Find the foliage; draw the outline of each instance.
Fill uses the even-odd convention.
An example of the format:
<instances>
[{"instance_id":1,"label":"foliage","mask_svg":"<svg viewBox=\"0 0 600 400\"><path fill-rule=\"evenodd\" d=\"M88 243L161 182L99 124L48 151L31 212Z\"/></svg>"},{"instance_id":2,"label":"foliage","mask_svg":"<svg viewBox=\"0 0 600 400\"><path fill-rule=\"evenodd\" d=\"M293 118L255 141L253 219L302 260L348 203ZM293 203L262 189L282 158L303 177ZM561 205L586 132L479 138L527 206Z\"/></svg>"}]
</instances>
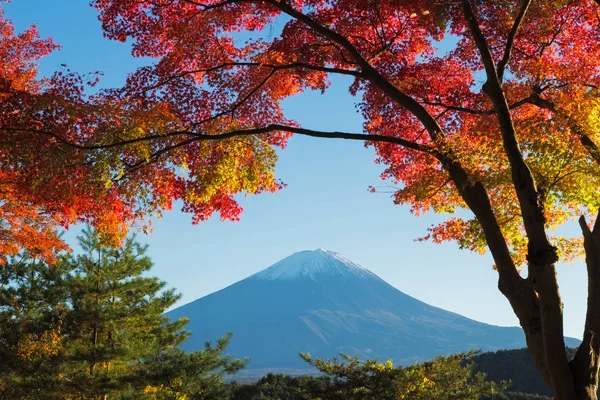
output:
<instances>
[{"instance_id":1,"label":"foliage","mask_svg":"<svg viewBox=\"0 0 600 400\"><path fill-rule=\"evenodd\" d=\"M54 379L62 348L62 330L66 311L67 293L65 289L65 278L69 270L62 265L53 267L24 255L23 257L13 260L0 268L0 399L28 398L25 393L32 398L46 398L46 393L51 392L60 384Z\"/></svg>"},{"instance_id":2,"label":"foliage","mask_svg":"<svg viewBox=\"0 0 600 400\"><path fill-rule=\"evenodd\" d=\"M269 373L255 383L239 385L235 383L230 384L231 388L231 400L311 400L317 398L321 400L338 399L339 395L334 391L329 378L320 376L294 376Z\"/></svg>"},{"instance_id":3,"label":"foliage","mask_svg":"<svg viewBox=\"0 0 600 400\"><path fill-rule=\"evenodd\" d=\"M57 237L53 230L54 224L52 219L35 209L39 204L26 188L25 183L32 184L24 180L25 170L13 168L16 164L35 156L34 148L21 148L20 143L13 140L14 135L9 131L3 131L0 137L0 264L5 262L7 256L15 255L24 249L52 259L54 250L63 249L64 245ZM52 51L55 45L51 40L39 40L36 28L32 27L17 36L11 22L6 19L0 9L0 101L0 125L4 127L11 124L7 121L15 118L14 109L9 105L25 94L38 92L40 83L35 80L36 72L36 60Z\"/></svg>"},{"instance_id":4,"label":"foliage","mask_svg":"<svg viewBox=\"0 0 600 400\"><path fill-rule=\"evenodd\" d=\"M81 76L65 69L45 78L37 78L37 60L59 47L50 39L40 39L35 25L16 35L12 24L0 9L0 263L5 263L8 257L17 255L23 251L51 263L56 262L56 253L69 248L55 231L60 227L67 227L76 222L88 222L94 225L116 244L122 239L127 226L142 216L135 204L135 194L124 191L118 192L106 186L106 166L88 158L82 150L67 144L70 139L82 140L101 129L100 120L105 119L109 100L105 97L85 95L85 91L99 82L96 75Z\"/></svg>"},{"instance_id":5,"label":"foliage","mask_svg":"<svg viewBox=\"0 0 600 400\"><path fill-rule=\"evenodd\" d=\"M122 248L106 247L94 232L87 229L79 239L82 253L64 260L70 265L71 276L68 281L70 311L66 317L63 329L65 338L65 363L60 377L68 383L73 382L73 392L91 397L118 391L129 386L135 389L146 386L143 381L138 383L139 370L143 365L144 360L159 351L173 348L185 340L187 333L182 329L187 320L170 321L162 313L180 298L173 289L164 291L165 284L156 278L143 276L152 266L150 259L145 255L146 247L140 245L132 238L127 238Z\"/></svg>"},{"instance_id":6,"label":"foliage","mask_svg":"<svg viewBox=\"0 0 600 400\"><path fill-rule=\"evenodd\" d=\"M55 266L29 258L10 262L0 270L0 355L1 363L0 398L40 399L45 398L140 398L173 399L205 398L225 390L221 378L224 374L237 372L246 363L223 355L231 336L222 337L214 347L207 343L204 350L185 354L177 348L189 335L183 328L187 321L183 319L172 321L163 313L180 298L173 289L165 290L165 283L153 277L146 276L152 265L145 253L147 248L128 237L121 248L106 246L98 233L87 229L79 239L83 252L78 255L62 255Z\"/></svg>"},{"instance_id":7,"label":"foliage","mask_svg":"<svg viewBox=\"0 0 600 400\"><path fill-rule=\"evenodd\" d=\"M520 349L516 350L505 350L494 352L478 354L474 360L477 364L477 369L487 374L490 379L495 381L502 380L511 381L510 391L531 393L540 395L551 396L551 393L544 383L541 374L535 367L534 361L526 349ZM570 353L571 359L575 352L571 349Z\"/></svg>"},{"instance_id":8,"label":"foliage","mask_svg":"<svg viewBox=\"0 0 600 400\"><path fill-rule=\"evenodd\" d=\"M362 361L342 354L344 361L313 359L307 354L301 354L304 359L325 376L310 376L296 377L269 374L253 385L246 385L234 388L233 399L247 400L270 399L294 400L313 399L376 399L380 400L391 399L437 400L448 399L478 399L483 395L501 394L505 388L505 383L486 382L484 373L474 373L474 364L466 362L472 355L459 355L437 358L431 361L409 367L394 367L391 361L382 363L372 360Z\"/></svg>"},{"instance_id":9,"label":"foliage","mask_svg":"<svg viewBox=\"0 0 600 400\"><path fill-rule=\"evenodd\" d=\"M186 209L202 220L217 210L226 218L236 218L240 210L232 195L244 191L276 190L272 175L274 155L269 155L270 146L283 144L296 123L285 118L279 102L307 89L327 90L331 75L347 75L356 79L350 88L366 121L365 129L370 135L404 139L407 146L375 141L379 162L388 166L382 177L400 184L394 201L410 205L417 215L429 210L447 214L467 206L436 154L449 154L485 186L508 244L519 265L524 264L527 241L523 238L519 204L512 187L511 168L503 148L492 103L475 81L483 66L460 5L426 1L389 2L323 1L211 1L204 3L181 1L162 3L121 0L95 0L107 36L119 40L133 39L134 55L160 58L155 66L140 69L132 75L119 99L152 122L158 107L168 110L171 126L145 124L144 133L149 140L135 145L151 156L160 152L161 158L146 166L174 185L179 181ZM529 166L543 194L545 214L550 230L581 214L581 207L595 211L600 204L597 190L599 168L582 145L572 146L577 140L566 117L552 118L547 110L540 109L528 95L544 93L572 118L580 121L589 135L596 135L593 125L597 94L592 88L600 47L597 40L566 42L567 37L595 37L595 7L583 0L566 4L547 2L532 4L520 28L504 85L508 104L515 104L513 117ZM494 56L500 58L520 1L477 3L477 11ZM455 240L463 247L480 252L487 247L479 221L457 216L431 229L426 238L436 241ZM281 14L290 18L278 36L256 35L243 44L236 42L234 32L267 30ZM555 241L565 259L581 254L580 240L557 237ZM116 130L130 133L102 136L103 142L135 140L143 134L134 129L127 130L126 116ZM442 137L423 133L424 113L434 116ZM452 52L437 52L437 44L451 33L458 42ZM205 136L224 134L235 139L210 144ZM402 102L388 93L393 90L415 100ZM181 179L172 174L179 167L188 171ZM164 136L168 131L178 131L180 135ZM585 68L579 66L585 50ZM547 45L550 39L561 52ZM247 136L253 133L267 133L262 136Z\"/></svg>"},{"instance_id":10,"label":"foliage","mask_svg":"<svg viewBox=\"0 0 600 400\"><path fill-rule=\"evenodd\" d=\"M473 367L472 374L483 373L487 381L496 382L499 388L507 388L504 392L482 395L481 400L550 400L551 393L544 383L541 373L536 369L532 357L526 348L474 354L469 359L472 364L466 366ZM273 399L290 400L298 400L313 399L317 396L321 399L338 399L348 394L339 394L339 384L333 382L332 375L328 374L321 376L294 376L269 374L252 384L239 385L232 384L233 400ZM374 371L378 374L380 369L386 371L385 364L371 362ZM569 358L574 357L576 349L568 349ZM333 363L325 361L327 368L331 369ZM450 358L450 366L457 358ZM459 374L465 371L457 368ZM359 381L365 381L364 375ZM443 383L439 388L444 389ZM350 361L356 361L350 357Z\"/></svg>"},{"instance_id":11,"label":"foliage","mask_svg":"<svg viewBox=\"0 0 600 400\"><path fill-rule=\"evenodd\" d=\"M228 398L229 392L227 387L222 380L223 375L232 375L244 367L247 361L242 360L235 360L228 356L223 355L231 337L229 334L217 341L216 345L212 346L207 342L203 351L186 353L178 349L159 353L145 361L146 368L142 376L150 382L156 382L160 385L155 384L146 388L145 393L152 393L152 399L192 399L215 400Z\"/></svg>"},{"instance_id":12,"label":"foliage","mask_svg":"<svg viewBox=\"0 0 600 400\"><path fill-rule=\"evenodd\" d=\"M518 392L508 392L505 394L492 396L490 397L482 397L482 400L551 400L550 397L535 394Z\"/></svg>"}]
</instances>

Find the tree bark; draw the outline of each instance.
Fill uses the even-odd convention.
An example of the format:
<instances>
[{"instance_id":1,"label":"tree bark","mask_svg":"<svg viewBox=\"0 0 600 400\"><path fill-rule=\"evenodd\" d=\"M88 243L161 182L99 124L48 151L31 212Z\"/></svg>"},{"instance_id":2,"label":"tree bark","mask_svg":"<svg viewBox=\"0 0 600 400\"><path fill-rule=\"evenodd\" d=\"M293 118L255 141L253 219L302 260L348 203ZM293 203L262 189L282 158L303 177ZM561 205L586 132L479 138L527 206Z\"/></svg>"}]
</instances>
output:
<instances>
[{"instance_id":1,"label":"tree bark","mask_svg":"<svg viewBox=\"0 0 600 400\"><path fill-rule=\"evenodd\" d=\"M485 189L481 182L475 182L469 178L466 172L460 165L451 163L446 168L458 188L460 194L474 214L481 225L489 248L495 262L499 275L498 288L509 301L513 310L518 318L526 337L526 342L538 369L542 374L547 385L552 387L549 371L546 365L546 361L542 333L542 326L538 296L534 290L530 280L521 278L517 270Z\"/></svg>"},{"instance_id":2,"label":"tree bark","mask_svg":"<svg viewBox=\"0 0 600 400\"><path fill-rule=\"evenodd\" d=\"M89 374L91 378L94 375L96 363L95 357L96 357L95 353L97 344L98 342L98 328L96 324L95 324L93 329L91 341L93 358L91 362L90 361Z\"/></svg>"},{"instance_id":3,"label":"tree bark","mask_svg":"<svg viewBox=\"0 0 600 400\"><path fill-rule=\"evenodd\" d=\"M587 309L583 341L570 365L575 382L576 390L579 397L586 400L597 400L598 382L598 375L600 367L600 341L597 335L600 329L600 291L598 287L600 276L600 218L596 218L595 227L591 231L583 215L579 221L584 238L584 244L588 277L588 294Z\"/></svg>"}]
</instances>

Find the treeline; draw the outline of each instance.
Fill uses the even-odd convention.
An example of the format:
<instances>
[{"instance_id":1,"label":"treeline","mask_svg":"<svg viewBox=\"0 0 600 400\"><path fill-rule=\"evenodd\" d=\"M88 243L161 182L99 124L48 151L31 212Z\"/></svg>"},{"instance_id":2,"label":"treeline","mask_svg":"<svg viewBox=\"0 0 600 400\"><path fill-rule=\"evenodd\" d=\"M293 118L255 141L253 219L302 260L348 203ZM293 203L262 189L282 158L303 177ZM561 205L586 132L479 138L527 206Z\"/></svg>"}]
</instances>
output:
<instances>
[{"instance_id":1,"label":"treeline","mask_svg":"<svg viewBox=\"0 0 600 400\"><path fill-rule=\"evenodd\" d=\"M56 263L52 265L25 254L11 260L0 268L0 400L85 399L261 400L356 399L468 400L473 399L504 400L541 400L549 393L526 350L480 354L472 353L442 357L408 367L397 367L390 362L365 361L342 355L340 359L324 360L301 354L305 361L320 372L319 376L290 376L270 374L251 384L223 383L223 376L234 374L244 367L247 360L237 360L225 355L230 334L196 352L184 352L178 348L190 334L185 329L187 319L171 320L163 313L181 297L157 278L148 276L152 263L146 253L147 248L130 237L119 248L105 243L97 233L88 229L79 238L80 254L60 254ZM509 379L514 381L510 391L506 391Z\"/></svg>"},{"instance_id":2,"label":"treeline","mask_svg":"<svg viewBox=\"0 0 600 400\"><path fill-rule=\"evenodd\" d=\"M465 393L457 392L453 387L462 380L463 387L485 400L551 400L551 394L527 349L517 349L483 353L473 353L460 356L442 357L426 363L412 367L419 371L428 371L421 377L436 376L438 380L441 373L451 373L450 377L438 382L437 389L444 389L444 393L426 392L429 399L462 398L480 398L465 396ZM366 364L362 365L356 359L349 359L350 363L343 368L333 366L325 360L316 365L325 376L288 376L280 374L269 374L256 382L244 385L232 384L230 390L232 400L280 399L285 400L361 398L394 398L381 391L372 397L352 397L352 392L361 391L368 394L368 387L388 388L390 393L401 392L393 389L392 379L383 379L385 368L383 363L377 368L371 368L371 379L379 381L375 386L368 383ZM490 386L479 385L487 380L497 384L492 391ZM401 387L405 388L410 386L398 378L396 388ZM411 370L398 368L392 374L401 374ZM568 354L572 359L577 349L567 349ZM410 395L405 398L416 399L421 398Z\"/></svg>"},{"instance_id":3,"label":"treeline","mask_svg":"<svg viewBox=\"0 0 600 400\"><path fill-rule=\"evenodd\" d=\"M408 367L395 367L390 360L382 363L372 360L363 361L343 355L341 360L330 360L314 359L303 353L303 358L320 372L323 376L300 376L296 377L277 374L269 374L253 384L240 385L230 384L230 400L337 400L341 399L362 400L391 400L400 399L423 400L473 400L482 398L500 399L507 386L505 382L496 383L487 380L485 374L476 371L476 365L471 361L473 354L462 354L436 358L430 361Z\"/></svg>"},{"instance_id":4,"label":"treeline","mask_svg":"<svg viewBox=\"0 0 600 400\"><path fill-rule=\"evenodd\" d=\"M506 396L515 396L518 394L521 396L535 396L533 397L520 397L518 398L529 399L550 400L552 395L549 389L545 384L542 376L535 366L534 361L527 349L515 349L513 350L503 350L495 352L482 353L475 356L472 360L477 364L476 370L485 373L490 380L498 382L503 381L510 381L511 384ZM577 349L571 348L567 348L567 354L570 360L573 358ZM511 400L514 397L506 397ZM600 398L600 389L598 394Z\"/></svg>"},{"instance_id":5,"label":"treeline","mask_svg":"<svg viewBox=\"0 0 600 400\"><path fill-rule=\"evenodd\" d=\"M499 381L506 380L511 382L510 391L537 394L549 399L552 395L550 391L544 383L542 375L536 368L533 360L527 349L516 349L514 350L503 350L495 352L483 353L476 356L475 361L477 365L477 369L487 374L490 380Z\"/></svg>"}]
</instances>

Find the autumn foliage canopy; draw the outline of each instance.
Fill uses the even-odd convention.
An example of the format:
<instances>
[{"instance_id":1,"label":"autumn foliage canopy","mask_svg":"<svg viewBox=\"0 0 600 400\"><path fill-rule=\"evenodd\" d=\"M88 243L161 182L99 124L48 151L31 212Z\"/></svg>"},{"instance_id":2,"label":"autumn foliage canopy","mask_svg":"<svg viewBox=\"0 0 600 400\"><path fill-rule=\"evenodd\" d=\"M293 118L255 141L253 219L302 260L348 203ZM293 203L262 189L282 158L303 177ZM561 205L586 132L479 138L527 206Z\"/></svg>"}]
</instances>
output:
<instances>
[{"instance_id":1,"label":"autumn foliage canopy","mask_svg":"<svg viewBox=\"0 0 600 400\"><path fill-rule=\"evenodd\" d=\"M97 133L94 119L102 113L97 100L83 96L85 84L83 78L71 73L57 73L49 78L37 79L36 60L58 47L49 39L40 40L36 28L32 27L20 34L15 34L13 25L0 14L0 123L2 131L0 138L0 265L8 257L24 250L49 261L53 261L57 250L67 249L67 245L57 236L56 227L83 221L93 222L105 231L115 236L132 221L133 216L124 203L124 197L99 185L102 172L94 162L83 157L64 142L69 139L83 140ZM95 111L86 118L87 110Z\"/></svg>"},{"instance_id":2,"label":"autumn foliage canopy","mask_svg":"<svg viewBox=\"0 0 600 400\"><path fill-rule=\"evenodd\" d=\"M3 126L9 128L2 136L3 174L14 174L18 164L19 181L2 191L43 208L38 224L52 216L64 226L83 218L114 232L150 212L171 208L172 200L181 199L198 222L218 211L223 219L238 219L241 209L233 195L278 190L283 185L274 178L275 147L283 147L289 134L301 128L282 113L280 101L305 90L327 90L330 75L341 74L356 78L350 88L365 119L364 132L377 137L397 138L399 142L373 141L380 161L388 166L383 177L401 184L394 201L410 204L416 214L431 210L448 214L466 205L435 153L450 150L468 172L484 184L510 247L520 264L525 262L527 243L522 233L523 226L492 102L482 91L483 66L459 4L422 1L297 1L153 2L96 0L106 34L116 40L134 39L134 55L154 57L158 61L131 74L125 88L86 97L86 84L94 84L93 79L64 72L36 81L34 61L56 47L50 40L38 40L35 28L15 37L10 21L2 20ZM542 193L548 227L552 229L581 214L582 210L599 208L598 167L577 136L581 130L594 139L598 109L596 91L598 76L597 6L588 1L570 2L548 1L533 5L522 23L504 72L504 87L524 155ZM494 1L478 4L478 18L494 59L501 60L517 9ZM487 244L477 219L451 218L426 235L434 241L457 240L462 247L482 252ZM440 128L436 138L425 132L421 119L394 98L402 94L415 110L432 115ZM555 237L554 241L565 259L581 254L581 247L578 239ZM324 34L296 14L302 11L331 34ZM38 225L13 222L24 230ZM281 29L278 35L265 34L264 30ZM235 137L217 141L206 136ZM327 137L332 132L313 132Z\"/></svg>"},{"instance_id":3,"label":"autumn foliage canopy","mask_svg":"<svg viewBox=\"0 0 600 400\"><path fill-rule=\"evenodd\" d=\"M122 116L91 141L95 144L144 139L127 147L130 153L109 165L152 185L147 191L164 194L162 201L179 197L199 221L218 211L222 218L236 219L241 210L233 194L278 190L280 185L273 176L274 146L281 146L297 125L282 114L281 100L306 90L326 90L331 75L340 74L356 78L350 88L365 119L364 130L368 135L397 138L401 143L373 142L380 161L388 166L383 176L400 184L394 201L410 204L416 214L431 210L450 214L466 204L435 153L451 153L469 175L486 186L493 209L518 264L524 263L527 249L518 203L492 102L482 90L484 67L458 2L404 1L213 1L203 4L193 1L167 1L149 2L96 0L107 36L119 40L133 39L135 55L158 58L157 64L138 70L129 77L126 89L111 94L124 109ZM541 192L548 229L552 229L581 214L582 210L596 210L600 205L598 165L577 136L583 133L596 140L599 50L597 6L590 1L563 2L534 2L522 23L503 71L503 85L524 156ZM478 2L477 16L494 60L502 60L520 2ZM431 230L428 236L435 241L458 240L461 246L482 252L487 244L477 219L452 218ZM554 238L564 259L581 253L578 239ZM427 113L436 120L437 136L425 131L420 113ZM233 140L207 141L206 135L237 135ZM153 178L140 177L150 159ZM273 29L281 29L278 35L266 34Z\"/></svg>"}]
</instances>

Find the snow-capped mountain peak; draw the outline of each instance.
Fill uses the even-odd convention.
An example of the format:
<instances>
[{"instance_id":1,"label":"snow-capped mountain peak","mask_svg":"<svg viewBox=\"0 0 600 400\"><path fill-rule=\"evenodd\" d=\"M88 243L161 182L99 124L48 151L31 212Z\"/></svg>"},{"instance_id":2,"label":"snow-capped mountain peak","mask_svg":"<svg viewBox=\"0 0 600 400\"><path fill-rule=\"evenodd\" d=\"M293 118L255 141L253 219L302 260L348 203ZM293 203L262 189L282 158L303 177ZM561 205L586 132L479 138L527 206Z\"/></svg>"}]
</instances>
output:
<instances>
[{"instance_id":1,"label":"snow-capped mountain peak","mask_svg":"<svg viewBox=\"0 0 600 400\"><path fill-rule=\"evenodd\" d=\"M525 346L525 338L520 328L497 327L477 322L453 313L426 304L400 291L368 271L337 253L321 249L293 254L261 272L168 313L171 319L190 317L188 328L193 333L181 348L189 351L202 349L207 340L214 340L231 330L234 335L227 352L236 358L251 357L249 368L264 374L265 370L278 370L282 368L302 369L308 367L297 353L309 352L323 358L332 358L341 352L365 359L393 359L396 365L407 365L436 356L477 349L487 351ZM577 346L580 342L569 339L568 346Z\"/></svg>"},{"instance_id":2,"label":"snow-capped mountain peak","mask_svg":"<svg viewBox=\"0 0 600 400\"><path fill-rule=\"evenodd\" d=\"M352 276L367 277L371 278L376 277L372 272L349 260L338 253L321 248L311 251L303 251L295 253L285 258L266 269L257 273L252 276L253 279L274 280L290 280L306 278L316 280L320 277L325 276Z\"/></svg>"}]
</instances>

